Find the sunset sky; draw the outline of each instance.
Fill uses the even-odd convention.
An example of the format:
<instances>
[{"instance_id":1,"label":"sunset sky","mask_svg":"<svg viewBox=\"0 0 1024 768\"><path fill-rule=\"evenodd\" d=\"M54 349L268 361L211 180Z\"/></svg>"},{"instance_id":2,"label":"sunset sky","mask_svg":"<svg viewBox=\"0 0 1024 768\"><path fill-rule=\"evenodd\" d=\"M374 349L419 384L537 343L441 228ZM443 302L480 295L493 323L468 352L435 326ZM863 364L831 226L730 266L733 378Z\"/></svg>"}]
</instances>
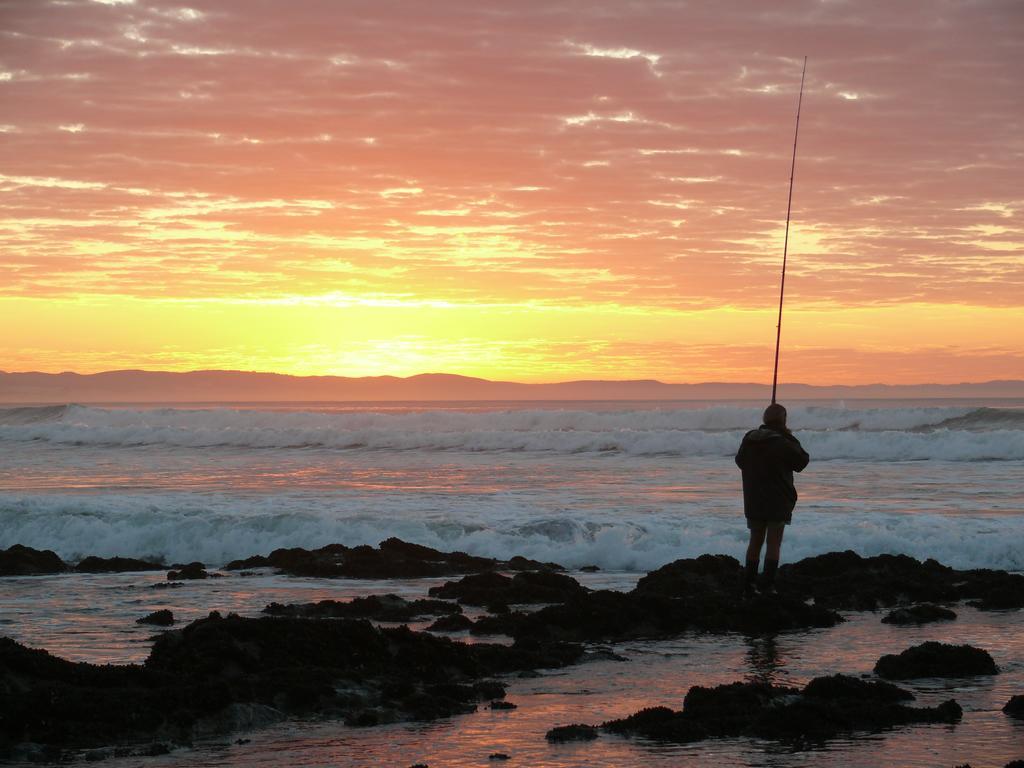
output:
<instances>
[{"instance_id":1,"label":"sunset sky","mask_svg":"<svg viewBox=\"0 0 1024 768\"><path fill-rule=\"evenodd\" d=\"M0 370L227 369L352 376L439 371L530 382L584 378L655 378L673 382L770 380L793 128L802 58L809 56L797 165L780 379L817 384L955 382L1024 377L1024 10L1020 0L821 0L702 2L638 0L282 1L6 0L0 9Z\"/></svg>"}]
</instances>

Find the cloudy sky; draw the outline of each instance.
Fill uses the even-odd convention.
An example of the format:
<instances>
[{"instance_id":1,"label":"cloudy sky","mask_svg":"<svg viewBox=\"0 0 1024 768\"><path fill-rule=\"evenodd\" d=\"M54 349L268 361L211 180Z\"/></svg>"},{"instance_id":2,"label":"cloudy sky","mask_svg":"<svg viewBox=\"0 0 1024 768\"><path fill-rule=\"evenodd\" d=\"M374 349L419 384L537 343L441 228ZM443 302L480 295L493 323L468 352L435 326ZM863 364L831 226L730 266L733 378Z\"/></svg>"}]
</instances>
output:
<instances>
[{"instance_id":1,"label":"cloudy sky","mask_svg":"<svg viewBox=\"0 0 1024 768\"><path fill-rule=\"evenodd\" d=\"M1017 0L811 0L704 2L641 0L234 0L178 3L143 0L0 0L0 369L63 370L234 368L348 375L437 371L532 381L587 377L770 381L793 129L803 55L809 57L796 171L781 380L815 383L950 382L1024 376L1024 5Z\"/></svg>"}]
</instances>

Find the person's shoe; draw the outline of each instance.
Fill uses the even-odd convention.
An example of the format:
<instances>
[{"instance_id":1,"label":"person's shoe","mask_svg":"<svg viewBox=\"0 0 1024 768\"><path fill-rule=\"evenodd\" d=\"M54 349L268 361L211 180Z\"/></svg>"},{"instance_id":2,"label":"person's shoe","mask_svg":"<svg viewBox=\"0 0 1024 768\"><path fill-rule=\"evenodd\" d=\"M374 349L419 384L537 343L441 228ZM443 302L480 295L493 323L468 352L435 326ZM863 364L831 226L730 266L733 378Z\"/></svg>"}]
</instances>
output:
<instances>
[{"instance_id":1,"label":"person's shoe","mask_svg":"<svg viewBox=\"0 0 1024 768\"><path fill-rule=\"evenodd\" d=\"M777 594L775 587L775 579L778 567L778 561L765 559L764 568L758 588L762 594L771 595Z\"/></svg>"},{"instance_id":2,"label":"person's shoe","mask_svg":"<svg viewBox=\"0 0 1024 768\"><path fill-rule=\"evenodd\" d=\"M756 593L756 581L758 565L758 561L747 561L741 579L740 591L743 598L746 599L752 598Z\"/></svg>"}]
</instances>

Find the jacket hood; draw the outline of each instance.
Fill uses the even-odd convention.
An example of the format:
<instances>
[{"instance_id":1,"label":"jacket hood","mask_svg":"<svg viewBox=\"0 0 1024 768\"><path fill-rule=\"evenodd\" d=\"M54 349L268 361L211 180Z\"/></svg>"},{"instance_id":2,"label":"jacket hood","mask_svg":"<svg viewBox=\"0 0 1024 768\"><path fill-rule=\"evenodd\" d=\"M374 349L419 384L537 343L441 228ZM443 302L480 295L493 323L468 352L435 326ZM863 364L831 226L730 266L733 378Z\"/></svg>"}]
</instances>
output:
<instances>
[{"instance_id":1,"label":"jacket hood","mask_svg":"<svg viewBox=\"0 0 1024 768\"><path fill-rule=\"evenodd\" d=\"M784 437L781 433L765 425L763 425L758 428L747 433L746 439L753 442L761 442Z\"/></svg>"}]
</instances>

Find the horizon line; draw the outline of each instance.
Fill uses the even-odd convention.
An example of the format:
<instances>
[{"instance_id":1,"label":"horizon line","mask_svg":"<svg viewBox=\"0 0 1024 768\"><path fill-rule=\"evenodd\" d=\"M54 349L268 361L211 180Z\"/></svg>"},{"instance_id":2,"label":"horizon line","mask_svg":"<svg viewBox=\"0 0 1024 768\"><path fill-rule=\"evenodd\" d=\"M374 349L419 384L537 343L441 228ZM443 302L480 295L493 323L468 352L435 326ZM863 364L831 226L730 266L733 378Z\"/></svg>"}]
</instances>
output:
<instances>
[{"instance_id":1,"label":"horizon line","mask_svg":"<svg viewBox=\"0 0 1024 768\"><path fill-rule=\"evenodd\" d=\"M390 374L375 374L356 376L347 376L343 374L297 374L268 370L250 370L226 368L204 368L185 370L173 370L134 368L117 368L86 373L70 370L55 372L34 370L22 371L11 371L0 369L0 375L28 375L55 376L70 375L84 377L99 376L111 374L153 374L176 375L205 374L229 374L283 377L293 379L337 379L353 381L384 378L405 381L430 377L449 377L486 383L525 386L554 386L568 384L594 383L611 384L647 384L667 386L732 386L771 387L770 382L714 380L696 381L668 381L652 378L607 379L597 378L562 379L546 381L520 381L508 379L491 379L473 375L438 371L426 371L405 376ZM845 383L813 384L796 381L780 381L780 386L799 386L819 389L843 387L851 388L888 387L898 388L976 386L994 384L1024 384L1024 379L1011 378L947 383L931 381L908 383L888 383L879 381L855 384Z\"/></svg>"}]
</instances>

